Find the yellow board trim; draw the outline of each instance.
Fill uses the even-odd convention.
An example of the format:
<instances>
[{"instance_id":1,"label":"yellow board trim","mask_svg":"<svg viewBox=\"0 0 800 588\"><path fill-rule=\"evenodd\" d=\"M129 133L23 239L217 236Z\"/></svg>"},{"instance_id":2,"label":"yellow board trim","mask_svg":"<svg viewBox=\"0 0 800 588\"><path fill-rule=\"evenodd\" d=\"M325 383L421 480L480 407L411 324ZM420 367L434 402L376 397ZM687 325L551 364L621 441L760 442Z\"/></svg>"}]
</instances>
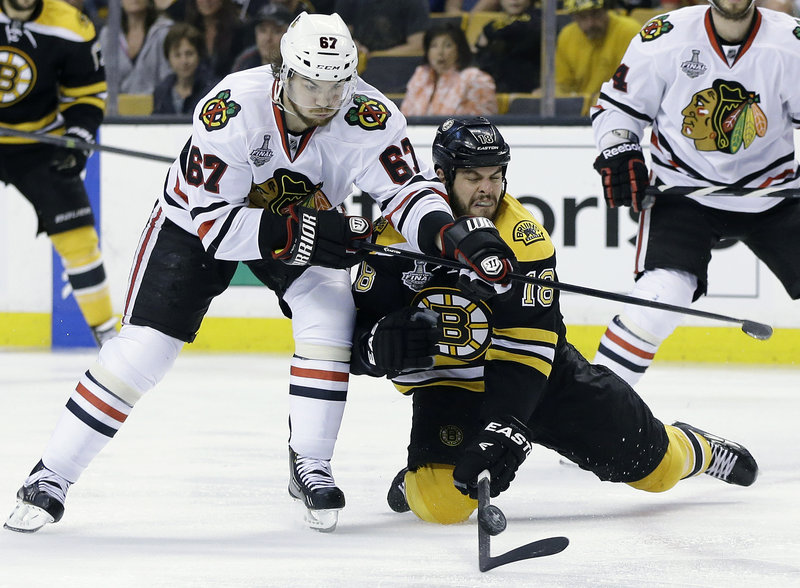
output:
<instances>
[{"instance_id":1,"label":"yellow board trim","mask_svg":"<svg viewBox=\"0 0 800 588\"><path fill-rule=\"evenodd\" d=\"M655 362L689 362L800 365L800 329L776 329L770 341L757 341L747 336L735 327L697 327L681 326L663 344L656 357ZM270 352L291 354L294 348L289 318L241 318L207 317L195 342L186 346L185 350L245 352ZM51 347L51 315L47 313L0 313L0 346L47 348ZM571 343L590 360L594 357L597 346L605 326L568 325L568 337Z\"/></svg>"}]
</instances>

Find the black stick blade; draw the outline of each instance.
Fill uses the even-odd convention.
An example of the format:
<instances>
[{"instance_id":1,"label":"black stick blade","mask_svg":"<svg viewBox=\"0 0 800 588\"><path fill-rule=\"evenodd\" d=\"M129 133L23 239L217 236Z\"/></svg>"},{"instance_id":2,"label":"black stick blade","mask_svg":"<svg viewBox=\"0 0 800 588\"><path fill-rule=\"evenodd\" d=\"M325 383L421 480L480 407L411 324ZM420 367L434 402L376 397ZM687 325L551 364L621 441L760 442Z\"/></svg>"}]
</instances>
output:
<instances>
[{"instance_id":1,"label":"black stick blade","mask_svg":"<svg viewBox=\"0 0 800 588\"><path fill-rule=\"evenodd\" d=\"M494 557L482 554L479 560L479 568L481 572L485 572L497 567L510 563L523 560L554 555L563 551L569 544L569 540L565 537L558 536L539 540L519 547L501 555Z\"/></svg>"},{"instance_id":2,"label":"black stick blade","mask_svg":"<svg viewBox=\"0 0 800 588\"><path fill-rule=\"evenodd\" d=\"M771 326L753 321L747 320L743 320L741 329L744 333L758 340L769 340L773 333L773 330Z\"/></svg>"}]
</instances>

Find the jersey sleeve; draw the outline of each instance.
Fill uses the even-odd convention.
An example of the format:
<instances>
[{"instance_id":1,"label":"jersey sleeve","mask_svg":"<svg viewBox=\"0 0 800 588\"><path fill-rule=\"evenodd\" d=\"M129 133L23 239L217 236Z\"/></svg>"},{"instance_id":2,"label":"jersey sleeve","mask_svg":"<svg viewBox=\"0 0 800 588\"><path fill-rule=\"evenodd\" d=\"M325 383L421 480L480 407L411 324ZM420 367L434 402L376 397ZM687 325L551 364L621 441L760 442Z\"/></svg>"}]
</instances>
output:
<instances>
[{"instance_id":1,"label":"jersey sleeve","mask_svg":"<svg viewBox=\"0 0 800 588\"><path fill-rule=\"evenodd\" d=\"M649 47L637 36L631 42L612 78L602 84L597 104L591 108L592 123L596 145L600 146L600 140L608 133L617 129L630 130L642 140L646 127L652 123L658 113L666 87L666 81L660 73L662 69L655 58L653 48Z\"/></svg>"},{"instance_id":2,"label":"jersey sleeve","mask_svg":"<svg viewBox=\"0 0 800 588\"><path fill-rule=\"evenodd\" d=\"M182 187L174 192L188 204L194 230L200 238L205 249L219 259L228 260L251 260L265 258L286 231L280 216L267 214L262 208L247 208L247 197L252 184L252 174L247 157L248 152L245 134L234 129L208 130L195 109L192 137L181 155L179 172L184 178L176 178ZM213 100L227 100L217 95ZM234 107L232 102L228 101L228 107Z\"/></svg>"},{"instance_id":3,"label":"jersey sleeve","mask_svg":"<svg viewBox=\"0 0 800 588\"><path fill-rule=\"evenodd\" d=\"M434 237L444 225L453 221L452 214L445 197L444 187L426 162L418 158L408 137L405 117L394 107L389 121L394 123L379 134L380 138L367 153L364 167L353 183L360 189L369 194L379 205L382 214L403 237L418 250L433 254L440 253L434 244Z\"/></svg>"},{"instance_id":4,"label":"jersey sleeve","mask_svg":"<svg viewBox=\"0 0 800 588\"><path fill-rule=\"evenodd\" d=\"M102 122L105 110L105 103L107 86L100 51L100 45L91 22L84 16L70 13L70 18L74 18L78 21L72 26L79 34L77 39L72 39L64 43L59 80L60 109L64 117L66 129L76 126L88 130L93 136Z\"/></svg>"}]
</instances>

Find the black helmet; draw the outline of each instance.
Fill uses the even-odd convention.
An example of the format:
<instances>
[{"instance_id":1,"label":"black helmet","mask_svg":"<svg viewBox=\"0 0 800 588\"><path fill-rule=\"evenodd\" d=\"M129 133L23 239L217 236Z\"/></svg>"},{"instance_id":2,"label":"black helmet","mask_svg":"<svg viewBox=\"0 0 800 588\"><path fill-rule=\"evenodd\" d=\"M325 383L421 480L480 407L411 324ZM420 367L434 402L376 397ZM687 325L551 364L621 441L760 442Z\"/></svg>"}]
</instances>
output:
<instances>
[{"instance_id":1,"label":"black helmet","mask_svg":"<svg viewBox=\"0 0 800 588\"><path fill-rule=\"evenodd\" d=\"M503 166L503 176L510 159L510 149L498 129L483 116L466 119L458 119L450 118L443 122L437 130L432 149L434 167L443 169L448 189L453 180L455 168L465 168Z\"/></svg>"}]
</instances>

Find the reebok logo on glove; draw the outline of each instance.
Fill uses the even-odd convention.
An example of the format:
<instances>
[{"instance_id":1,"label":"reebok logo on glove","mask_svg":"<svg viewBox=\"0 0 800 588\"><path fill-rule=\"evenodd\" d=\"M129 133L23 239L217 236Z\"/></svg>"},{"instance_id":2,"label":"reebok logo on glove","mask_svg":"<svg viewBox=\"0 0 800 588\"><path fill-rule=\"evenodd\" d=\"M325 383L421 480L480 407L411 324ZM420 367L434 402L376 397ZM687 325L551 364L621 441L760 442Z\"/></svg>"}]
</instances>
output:
<instances>
[{"instance_id":1,"label":"reebok logo on glove","mask_svg":"<svg viewBox=\"0 0 800 588\"><path fill-rule=\"evenodd\" d=\"M492 421L487 424L484 430L503 435L522 448L526 456L530 454L532 447L524 434L518 431L517 432L513 431L511 426ZM485 449L482 445L481 443L481 449Z\"/></svg>"},{"instance_id":2,"label":"reebok logo on glove","mask_svg":"<svg viewBox=\"0 0 800 588\"><path fill-rule=\"evenodd\" d=\"M605 158L609 158L619 154L631 151L636 151L641 152L642 150L641 146L637 143L622 143L622 144L606 149L602 150L602 156Z\"/></svg>"}]
</instances>

